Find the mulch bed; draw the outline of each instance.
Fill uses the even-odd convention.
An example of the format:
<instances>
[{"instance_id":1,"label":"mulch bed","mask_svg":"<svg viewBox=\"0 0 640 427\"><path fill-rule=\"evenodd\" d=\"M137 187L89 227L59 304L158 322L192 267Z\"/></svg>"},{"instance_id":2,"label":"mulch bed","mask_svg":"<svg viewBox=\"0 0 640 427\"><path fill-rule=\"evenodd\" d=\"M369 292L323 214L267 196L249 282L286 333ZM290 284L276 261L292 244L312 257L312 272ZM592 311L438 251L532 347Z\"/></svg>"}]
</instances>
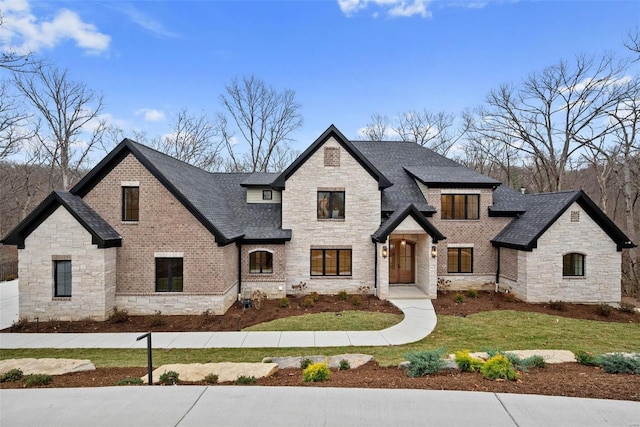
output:
<instances>
[{"instance_id":1,"label":"mulch bed","mask_svg":"<svg viewBox=\"0 0 640 427\"><path fill-rule=\"evenodd\" d=\"M283 369L270 377L258 379L255 385L262 386L348 387L359 388L413 389L442 390L460 390L505 393L534 394L606 399L640 401L640 375L616 374L607 374L599 368L580 365L576 363L549 365L545 368L533 368L527 373L523 373L518 381L494 381L485 379L478 373L467 373L455 371L445 371L438 374L420 378L409 378L405 371L395 367L380 367L374 361L356 369L341 371L332 370L330 379L324 382L306 383L302 381L301 369ZM146 374L146 368L133 368L99 368L94 371L89 371L53 376L53 382L44 388L113 386L123 378L140 377ZM23 381L9 383L0 383L0 389L25 387ZM193 384L208 385L204 381L195 383L185 383L181 386ZM232 384L225 383L220 386Z\"/></svg>"}]
</instances>

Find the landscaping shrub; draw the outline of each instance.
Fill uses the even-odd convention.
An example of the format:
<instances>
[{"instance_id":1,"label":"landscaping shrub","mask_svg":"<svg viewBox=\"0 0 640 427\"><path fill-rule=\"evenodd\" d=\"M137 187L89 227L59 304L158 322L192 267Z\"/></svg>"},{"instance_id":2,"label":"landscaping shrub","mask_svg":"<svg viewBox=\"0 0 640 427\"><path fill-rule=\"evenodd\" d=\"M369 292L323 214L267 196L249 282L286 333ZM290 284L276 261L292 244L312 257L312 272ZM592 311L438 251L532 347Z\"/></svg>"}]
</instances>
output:
<instances>
[{"instance_id":1,"label":"landscaping shrub","mask_svg":"<svg viewBox=\"0 0 640 427\"><path fill-rule=\"evenodd\" d=\"M457 293L454 295L454 299L455 303L463 303L465 299L464 295L461 293Z\"/></svg>"},{"instance_id":2,"label":"landscaping shrub","mask_svg":"<svg viewBox=\"0 0 640 427\"><path fill-rule=\"evenodd\" d=\"M342 359L339 364L338 370L340 371L345 370L349 370L350 368L350 364L348 360L346 359Z\"/></svg>"},{"instance_id":3,"label":"landscaping shrub","mask_svg":"<svg viewBox=\"0 0 640 427\"><path fill-rule=\"evenodd\" d=\"M469 351L455 351L455 361L458 366L459 370L466 372L478 372L485 362L483 360L474 358L469 354Z\"/></svg>"},{"instance_id":4,"label":"landscaping shrub","mask_svg":"<svg viewBox=\"0 0 640 427\"><path fill-rule=\"evenodd\" d=\"M267 299L267 294L263 291L261 289L257 289L253 291L251 295L253 306L256 310L260 310L262 305L262 302Z\"/></svg>"},{"instance_id":5,"label":"landscaping shrub","mask_svg":"<svg viewBox=\"0 0 640 427\"><path fill-rule=\"evenodd\" d=\"M305 369L314 362L312 360L308 358L305 358L301 360L300 365L301 369Z\"/></svg>"},{"instance_id":6,"label":"landscaping shrub","mask_svg":"<svg viewBox=\"0 0 640 427\"><path fill-rule=\"evenodd\" d=\"M204 381L208 383L209 384L217 384L219 379L218 375L211 373L204 377Z\"/></svg>"},{"instance_id":7,"label":"landscaping shrub","mask_svg":"<svg viewBox=\"0 0 640 427\"><path fill-rule=\"evenodd\" d=\"M124 378L119 380L116 384L117 386L136 385L142 385L143 383L142 379L137 377L131 377L127 378Z\"/></svg>"},{"instance_id":8,"label":"landscaping shrub","mask_svg":"<svg viewBox=\"0 0 640 427\"><path fill-rule=\"evenodd\" d=\"M489 358L493 357L497 355L502 355L508 359L515 370L527 372L530 367L535 367L542 368L546 367L546 363L543 357L538 355L534 355L524 359L522 359L514 353L506 352L499 350L490 349L486 351L489 357Z\"/></svg>"},{"instance_id":9,"label":"landscaping shrub","mask_svg":"<svg viewBox=\"0 0 640 427\"><path fill-rule=\"evenodd\" d=\"M494 380L499 379L514 380L518 378L518 376L510 360L505 355L497 354L488 360L487 360L480 370L484 378L492 379Z\"/></svg>"},{"instance_id":10,"label":"landscaping shrub","mask_svg":"<svg viewBox=\"0 0 640 427\"><path fill-rule=\"evenodd\" d=\"M515 294L511 293L504 293L503 296L503 300L506 302L514 302L516 299Z\"/></svg>"},{"instance_id":11,"label":"landscaping shrub","mask_svg":"<svg viewBox=\"0 0 640 427\"><path fill-rule=\"evenodd\" d=\"M636 308L634 304L623 302L620 305L620 311L621 311L625 313L635 314L636 313L635 308Z\"/></svg>"},{"instance_id":12,"label":"landscaping shrub","mask_svg":"<svg viewBox=\"0 0 640 427\"><path fill-rule=\"evenodd\" d=\"M601 316L605 317L609 317L614 309L610 305L603 303L596 305L596 312Z\"/></svg>"},{"instance_id":13,"label":"landscaping shrub","mask_svg":"<svg viewBox=\"0 0 640 427\"><path fill-rule=\"evenodd\" d=\"M362 297L359 295L354 295L351 297L351 301L354 306L360 306L362 303Z\"/></svg>"},{"instance_id":14,"label":"landscaping shrub","mask_svg":"<svg viewBox=\"0 0 640 427\"><path fill-rule=\"evenodd\" d=\"M546 362L542 356L536 355L534 355L524 359L521 359L520 366L523 366L527 368L531 367L540 368L545 368L546 366Z\"/></svg>"},{"instance_id":15,"label":"landscaping shrub","mask_svg":"<svg viewBox=\"0 0 640 427\"><path fill-rule=\"evenodd\" d=\"M288 297L284 296L286 297L281 298L279 304L280 307L285 308L289 306L290 305L290 301Z\"/></svg>"},{"instance_id":16,"label":"landscaping shrub","mask_svg":"<svg viewBox=\"0 0 640 427\"><path fill-rule=\"evenodd\" d=\"M129 321L129 315L127 310L126 309L120 310L116 307L114 307L113 310L108 319L109 322L114 323L124 323L128 321Z\"/></svg>"},{"instance_id":17,"label":"landscaping shrub","mask_svg":"<svg viewBox=\"0 0 640 427\"><path fill-rule=\"evenodd\" d=\"M19 369L13 369L11 370L6 372L0 376L0 383L19 381L23 378L23 372Z\"/></svg>"},{"instance_id":18,"label":"landscaping shrub","mask_svg":"<svg viewBox=\"0 0 640 427\"><path fill-rule=\"evenodd\" d=\"M346 290L341 290L338 294L338 296L339 300L343 301L347 301L348 299L348 294Z\"/></svg>"},{"instance_id":19,"label":"landscaping shrub","mask_svg":"<svg viewBox=\"0 0 640 427\"><path fill-rule=\"evenodd\" d=\"M306 296L308 297L305 297L302 303L303 306L307 308L313 307L315 305L315 301L314 300L311 296Z\"/></svg>"},{"instance_id":20,"label":"landscaping shrub","mask_svg":"<svg viewBox=\"0 0 640 427\"><path fill-rule=\"evenodd\" d=\"M584 351L579 351L575 353L575 357L577 362L583 365L590 366L596 366L598 365L597 361L597 357L593 356L593 354L592 353L588 353Z\"/></svg>"},{"instance_id":21,"label":"landscaping shrub","mask_svg":"<svg viewBox=\"0 0 640 427\"><path fill-rule=\"evenodd\" d=\"M612 354L605 354L597 358L597 364L606 372L611 374L628 373L640 375L640 356L637 355L633 356L627 356L621 353L614 353Z\"/></svg>"},{"instance_id":22,"label":"landscaping shrub","mask_svg":"<svg viewBox=\"0 0 640 427\"><path fill-rule=\"evenodd\" d=\"M474 289L471 289L467 291L467 296L470 298L474 298L472 299L478 298L478 291Z\"/></svg>"},{"instance_id":23,"label":"landscaping shrub","mask_svg":"<svg viewBox=\"0 0 640 427\"><path fill-rule=\"evenodd\" d=\"M556 301L550 301L549 303L549 307L554 310L559 311L565 311L567 308L566 304L564 301L558 300Z\"/></svg>"},{"instance_id":24,"label":"landscaping shrub","mask_svg":"<svg viewBox=\"0 0 640 427\"><path fill-rule=\"evenodd\" d=\"M437 349L439 350L423 351L416 351L408 353L404 356L410 363L407 370L407 375L410 377L420 377L436 373L438 372L446 366L446 362L441 358L445 353L445 349Z\"/></svg>"},{"instance_id":25,"label":"landscaping shrub","mask_svg":"<svg viewBox=\"0 0 640 427\"><path fill-rule=\"evenodd\" d=\"M180 382L179 375L177 372L173 371L167 371L160 375L159 379L159 383L161 384L168 385L174 385L179 383Z\"/></svg>"},{"instance_id":26,"label":"landscaping shrub","mask_svg":"<svg viewBox=\"0 0 640 427\"><path fill-rule=\"evenodd\" d=\"M253 384L257 382L257 380L255 376L245 376L243 375L238 377L235 381L236 384L243 385Z\"/></svg>"},{"instance_id":27,"label":"landscaping shrub","mask_svg":"<svg viewBox=\"0 0 640 427\"><path fill-rule=\"evenodd\" d=\"M166 324L166 320L164 316L162 314L160 310L156 310L152 316L151 315L150 325L151 327L155 327L162 326Z\"/></svg>"},{"instance_id":28,"label":"landscaping shrub","mask_svg":"<svg viewBox=\"0 0 640 427\"><path fill-rule=\"evenodd\" d=\"M25 377L25 383L26 387L46 385L50 384L53 380L52 376L47 374L33 374Z\"/></svg>"},{"instance_id":29,"label":"landscaping shrub","mask_svg":"<svg viewBox=\"0 0 640 427\"><path fill-rule=\"evenodd\" d=\"M320 297L319 293L315 291L308 295L313 299L314 303L318 301Z\"/></svg>"},{"instance_id":30,"label":"landscaping shrub","mask_svg":"<svg viewBox=\"0 0 640 427\"><path fill-rule=\"evenodd\" d=\"M325 363L312 363L303 370L303 382L317 382L329 380L330 374L329 366Z\"/></svg>"},{"instance_id":31,"label":"landscaping shrub","mask_svg":"<svg viewBox=\"0 0 640 427\"><path fill-rule=\"evenodd\" d=\"M203 311L200 316L202 326L203 325L207 325L213 323L215 319L215 315L213 311L210 309L206 309L208 310Z\"/></svg>"}]
</instances>

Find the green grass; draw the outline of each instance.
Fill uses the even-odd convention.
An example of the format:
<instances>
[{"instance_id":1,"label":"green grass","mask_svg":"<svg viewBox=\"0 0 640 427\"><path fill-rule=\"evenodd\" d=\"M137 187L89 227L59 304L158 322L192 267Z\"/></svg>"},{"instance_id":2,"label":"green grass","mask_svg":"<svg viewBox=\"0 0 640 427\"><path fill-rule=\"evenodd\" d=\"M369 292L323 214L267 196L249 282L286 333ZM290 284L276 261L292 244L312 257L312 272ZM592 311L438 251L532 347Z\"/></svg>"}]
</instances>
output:
<instances>
[{"instance_id":1,"label":"green grass","mask_svg":"<svg viewBox=\"0 0 640 427\"><path fill-rule=\"evenodd\" d=\"M249 327L244 329L244 331L357 331L380 330L385 329L398 323L403 319L403 315L387 313L373 313L358 311L342 311L339 316L332 312L313 314L309 314L278 319Z\"/></svg>"},{"instance_id":2,"label":"green grass","mask_svg":"<svg viewBox=\"0 0 640 427\"><path fill-rule=\"evenodd\" d=\"M373 355L376 361L384 366L395 365L404 360L403 355L412 351L433 350L444 347L450 352L461 350L479 351L488 348L515 349L564 349L574 351L582 350L594 353L636 351L640 346L640 325L572 319L536 313L528 313L509 311L492 311L471 315L465 318L450 316L438 316L438 325L431 335L418 342L401 346L369 347L296 348L190 349L153 350L154 366L171 363L201 363L226 361L245 362L260 362L264 357L283 356L297 356L313 354L334 355L346 353L361 353ZM37 358L48 357L89 359L98 367L146 366L146 349L17 349L13 350L0 350L0 359L19 358Z\"/></svg>"}]
</instances>

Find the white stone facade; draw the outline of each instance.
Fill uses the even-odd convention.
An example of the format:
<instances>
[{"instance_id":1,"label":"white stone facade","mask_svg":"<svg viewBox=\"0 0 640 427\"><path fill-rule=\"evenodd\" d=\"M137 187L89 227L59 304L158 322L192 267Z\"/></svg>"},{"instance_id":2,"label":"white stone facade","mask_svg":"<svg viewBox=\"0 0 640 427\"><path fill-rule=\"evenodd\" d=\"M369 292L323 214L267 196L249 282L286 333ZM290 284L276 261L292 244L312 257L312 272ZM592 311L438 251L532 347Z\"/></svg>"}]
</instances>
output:
<instances>
[{"instance_id":1,"label":"white stone facade","mask_svg":"<svg viewBox=\"0 0 640 427\"><path fill-rule=\"evenodd\" d=\"M77 320L87 318L98 320L104 320L115 305L116 279L116 248L99 249L92 242L92 236L64 207L60 206L36 229L25 240L25 249L19 249L19 317L31 320L37 317L42 321L53 319L62 320ZM72 269L72 284L71 297L54 297L53 260L70 260Z\"/></svg>"},{"instance_id":2,"label":"white stone facade","mask_svg":"<svg viewBox=\"0 0 640 427\"><path fill-rule=\"evenodd\" d=\"M512 285L512 291L519 297L529 302L547 302L553 300L584 303L619 303L621 298L621 252L616 251L616 244L589 216L578 204L574 203L563 214L538 240L537 247L531 252L519 251L517 264L518 272L517 282ZM576 277L563 277L562 264L563 255L576 252L585 255L585 275ZM571 212L579 212L579 222L571 222Z\"/></svg>"},{"instance_id":3,"label":"white stone facade","mask_svg":"<svg viewBox=\"0 0 640 427\"><path fill-rule=\"evenodd\" d=\"M306 282L308 291L334 295L342 290L352 293L362 286L369 286L373 288L375 271L375 256L378 251L370 236L380 227L381 195L377 182L334 138L330 138L286 180L286 188L282 193L282 229L292 229L292 240L285 245L286 261L286 276L287 292L292 293L291 285ZM350 248L352 252L352 276L310 276L310 252L312 248ZM317 196L318 189L339 188L345 190L345 219L318 219L317 213L318 209ZM325 166L324 147L340 148L340 166Z\"/></svg>"}]
</instances>

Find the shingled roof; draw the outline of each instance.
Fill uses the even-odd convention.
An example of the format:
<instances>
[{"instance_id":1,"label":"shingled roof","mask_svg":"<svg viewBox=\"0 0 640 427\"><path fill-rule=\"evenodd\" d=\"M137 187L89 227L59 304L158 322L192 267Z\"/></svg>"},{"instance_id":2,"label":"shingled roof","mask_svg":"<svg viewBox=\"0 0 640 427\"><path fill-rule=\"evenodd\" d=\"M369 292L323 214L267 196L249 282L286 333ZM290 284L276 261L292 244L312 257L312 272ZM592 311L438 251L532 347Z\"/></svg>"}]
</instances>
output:
<instances>
[{"instance_id":1,"label":"shingled roof","mask_svg":"<svg viewBox=\"0 0 640 427\"><path fill-rule=\"evenodd\" d=\"M16 227L6 236L2 243L12 245L17 245L19 249L24 249L25 245L25 239L60 206L64 207L92 236L92 243L97 245L99 248L120 247L122 242L122 237L99 215L79 197L68 192L54 191Z\"/></svg>"},{"instance_id":2,"label":"shingled roof","mask_svg":"<svg viewBox=\"0 0 640 427\"><path fill-rule=\"evenodd\" d=\"M581 206L584 210L603 230L616 244L618 251L624 248L636 247L630 240L595 204L581 189L577 191L565 191L550 193L543 193L525 196L519 201L524 202L525 211L505 227L491 242L496 246L530 251L537 247L537 241L544 233L574 202Z\"/></svg>"}]
</instances>

